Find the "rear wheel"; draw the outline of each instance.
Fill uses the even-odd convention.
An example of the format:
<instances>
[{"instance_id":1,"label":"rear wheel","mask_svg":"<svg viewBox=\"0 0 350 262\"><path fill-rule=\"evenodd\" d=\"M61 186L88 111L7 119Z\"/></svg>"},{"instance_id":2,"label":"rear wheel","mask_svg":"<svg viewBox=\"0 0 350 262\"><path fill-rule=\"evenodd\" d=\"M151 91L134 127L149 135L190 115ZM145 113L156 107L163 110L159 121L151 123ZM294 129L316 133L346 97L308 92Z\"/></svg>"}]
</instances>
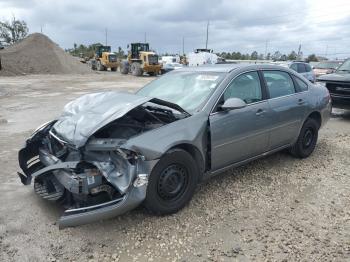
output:
<instances>
[{"instance_id":1,"label":"rear wheel","mask_svg":"<svg viewBox=\"0 0 350 262\"><path fill-rule=\"evenodd\" d=\"M174 213L183 208L191 199L194 193L198 181L199 171L196 163L189 153L181 149L174 149L164 155L153 169L150 176L147 191L146 198L143 205L151 212L155 214L161 215Z\"/></svg>"},{"instance_id":2,"label":"rear wheel","mask_svg":"<svg viewBox=\"0 0 350 262\"><path fill-rule=\"evenodd\" d=\"M133 62L131 65L131 71L132 75L137 76L141 76L143 73L143 71L141 67L140 63L136 62Z\"/></svg>"},{"instance_id":3,"label":"rear wheel","mask_svg":"<svg viewBox=\"0 0 350 262\"><path fill-rule=\"evenodd\" d=\"M290 148L290 153L294 156L300 158L305 158L312 154L315 148L317 142L318 136L319 125L318 122L313 119L309 118L304 122L304 123L299 135L297 142Z\"/></svg>"}]
</instances>

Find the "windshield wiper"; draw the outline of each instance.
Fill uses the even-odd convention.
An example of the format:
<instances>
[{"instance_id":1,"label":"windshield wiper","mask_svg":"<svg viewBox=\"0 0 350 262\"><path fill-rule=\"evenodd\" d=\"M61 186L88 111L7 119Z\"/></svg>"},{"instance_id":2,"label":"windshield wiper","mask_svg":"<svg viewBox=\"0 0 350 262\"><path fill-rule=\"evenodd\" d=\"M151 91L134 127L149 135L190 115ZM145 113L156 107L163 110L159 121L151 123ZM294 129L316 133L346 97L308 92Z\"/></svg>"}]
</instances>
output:
<instances>
[{"instance_id":1,"label":"windshield wiper","mask_svg":"<svg viewBox=\"0 0 350 262\"><path fill-rule=\"evenodd\" d=\"M153 103L168 107L176 110L181 113L185 115L187 117L192 115L183 109L183 108L176 104L166 101L156 98L154 98L150 100L150 102L154 102Z\"/></svg>"},{"instance_id":2,"label":"windshield wiper","mask_svg":"<svg viewBox=\"0 0 350 262\"><path fill-rule=\"evenodd\" d=\"M350 72L350 69L341 69L339 70L336 71L349 72Z\"/></svg>"}]
</instances>

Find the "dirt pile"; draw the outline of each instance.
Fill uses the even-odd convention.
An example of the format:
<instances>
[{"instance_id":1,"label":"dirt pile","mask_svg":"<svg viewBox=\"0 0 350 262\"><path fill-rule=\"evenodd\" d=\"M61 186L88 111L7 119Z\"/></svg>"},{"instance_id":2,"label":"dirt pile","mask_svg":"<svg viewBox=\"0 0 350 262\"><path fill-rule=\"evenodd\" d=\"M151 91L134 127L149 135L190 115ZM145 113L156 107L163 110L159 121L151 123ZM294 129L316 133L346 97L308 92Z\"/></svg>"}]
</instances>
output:
<instances>
[{"instance_id":1,"label":"dirt pile","mask_svg":"<svg viewBox=\"0 0 350 262\"><path fill-rule=\"evenodd\" d=\"M34 33L15 45L11 46L0 51L1 62L2 64L2 70L0 70L0 75L5 75L10 76L28 74L82 74L91 72L91 70L85 65L79 62L78 59L68 54L55 43L45 35L38 33Z\"/></svg>"}]
</instances>

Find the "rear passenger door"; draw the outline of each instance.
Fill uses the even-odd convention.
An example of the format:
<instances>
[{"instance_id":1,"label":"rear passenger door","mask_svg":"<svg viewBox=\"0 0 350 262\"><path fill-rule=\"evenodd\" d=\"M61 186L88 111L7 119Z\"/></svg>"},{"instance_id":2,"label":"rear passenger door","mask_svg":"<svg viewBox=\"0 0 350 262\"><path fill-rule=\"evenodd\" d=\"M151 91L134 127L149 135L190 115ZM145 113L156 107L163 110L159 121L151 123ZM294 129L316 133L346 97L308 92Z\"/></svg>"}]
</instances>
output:
<instances>
[{"instance_id":1,"label":"rear passenger door","mask_svg":"<svg viewBox=\"0 0 350 262\"><path fill-rule=\"evenodd\" d=\"M305 105L306 101L303 99L303 95L296 90L292 77L286 71L270 70L263 70L262 73L264 78L269 98L268 100L274 121L273 125L270 131L269 150L272 150L293 143L299 134L299 130L305 114Z\"/></svg>"}]
</instances>

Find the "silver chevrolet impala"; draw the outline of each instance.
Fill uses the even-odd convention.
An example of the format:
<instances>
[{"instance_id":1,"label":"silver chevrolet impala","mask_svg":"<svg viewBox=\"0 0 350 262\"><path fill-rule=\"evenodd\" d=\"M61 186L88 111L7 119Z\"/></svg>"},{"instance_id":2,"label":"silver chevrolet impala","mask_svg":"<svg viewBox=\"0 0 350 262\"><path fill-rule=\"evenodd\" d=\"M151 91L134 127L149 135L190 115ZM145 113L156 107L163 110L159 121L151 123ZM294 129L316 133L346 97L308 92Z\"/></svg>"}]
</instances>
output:
<instances>
[{"instance_id":1,"label":"silver chevrolet impala","mask_svg":"<svg viewBox=\"0 0 350 262\"><path fill-rule=\"evenodd\" d=\"M331 98L326 88L311 83L294 71L283 67L267 65L214 65L176 70L148 84L135 94L116 92L93 93L83 96L66 105L63 112L58 118L39 127L26 141L25 145L19 152L19 165L23 172L18 174L23 184L28 185L33 183L35 192L47 200L61 203L66 209L59 221L60 227L73 226L112 217L126 212L142 204L152 213L161 215L174 213L184 207L191 199L198 183L229 168L235 167L286 148L294 157L307 158L315 149L319 129L328 121L331 111Z\"/></svg>"}]
</instances>

